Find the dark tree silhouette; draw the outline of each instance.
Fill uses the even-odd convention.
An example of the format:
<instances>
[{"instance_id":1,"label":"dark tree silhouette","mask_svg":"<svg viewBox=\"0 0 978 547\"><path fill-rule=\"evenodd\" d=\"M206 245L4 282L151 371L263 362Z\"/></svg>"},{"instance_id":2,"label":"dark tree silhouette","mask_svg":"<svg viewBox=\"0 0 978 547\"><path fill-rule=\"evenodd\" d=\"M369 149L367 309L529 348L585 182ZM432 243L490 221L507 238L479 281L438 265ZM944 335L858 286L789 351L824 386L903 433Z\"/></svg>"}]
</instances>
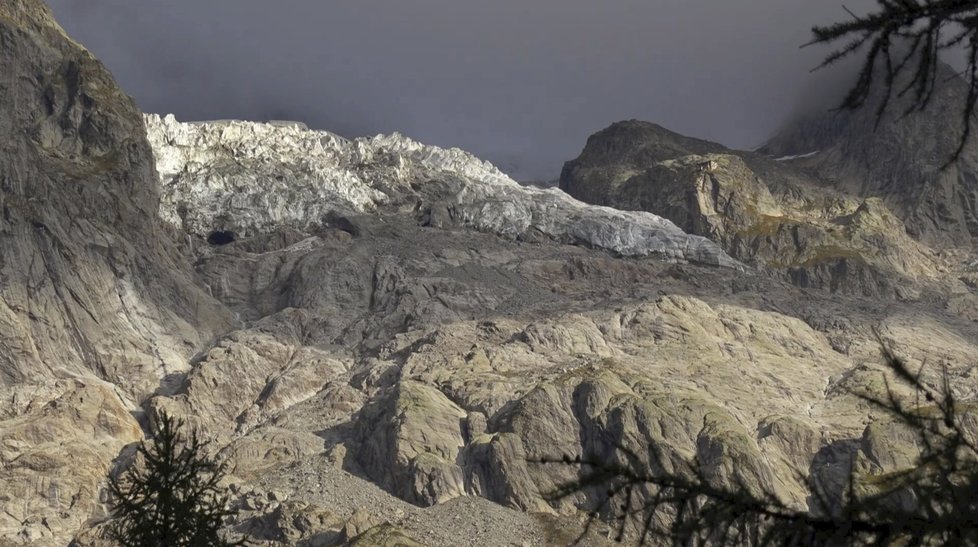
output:
<instances>
[{"instance_id":1,"label":"dark tree silhouette","mask_svg":"<svg viewBox=\"0 0 978 547\"><path fill-rule=\"evenodd\" d=\"M978 0L879 0L877 11L864 15L857 15L846 9L852 19L831 25L814 27L811 44L844 44L827 55L820 68L865 51L865 59L856 81L840 105L841 109L855 109L865 105L879 79L883 80L884 97L878 106L877 115L879 120L895 96L911 98L904 114L923 109L929 104L938 81L939 55L942 51L959 48L965 51L966 68L960 76L968 83L968 93L963 106L964 128L959 144L950 161L958 158L971 134L978 95Z\"/></svg>"},{"instance_id":2,"label":"dark tree silhouette","mask_svg":"<svg viewBox=\"0 0 978 547\"><path fill-rule=\"evenodd\" d=\"M899 358L884 347L884 358L898 381L912 388L917 395L910 402L897 396L887 380L885 397L856 394L912 432L921 451L913 467L884 475L859 475L851 463L847 491L840 499L831 498L816 481L798 474L810 483L813 500L808 512L787 507L772 494L759 494L741 483L725 489L711 484L694 460L668 474L652 470L667 468L659 464L667 458L658 447L650 447L651 467L634 452L618 447L624 465L585 457L544 459L539 463L579 466L579 478L558 488L550 495L552 502L580 492L604 491L598 510L590 514L583 539L602 515L612 521L619 541L681 545L835 546L890 545L978 545L978 448L975 437L977 423L970 407L955 399L946 367L939 388L930 387ZM874 487L868 492L860 486L868 483Z\"/></svg>"},{"instance_id":3,"label":"dark tree silhouette","mask_svg":"<svg viewBox=\"0 0 978 547\"><path fill-rule=\"evenodd\" d=\"M138 453L142 461L131 467L121 476L109 478L109 491L111 495L115 520L110 524L109 535L124 546L155 547L228 546L245 544L244 539L232 542L223 538L219 532L227 519L237 512L228 508L228 497L218 485L227 472L226 463L213 460L206 455L207 444L194 431L187 436L181 432L185 427L184 421L162 414L154 425L152 439L139 444Z\"/></svg>"}]
</instances>

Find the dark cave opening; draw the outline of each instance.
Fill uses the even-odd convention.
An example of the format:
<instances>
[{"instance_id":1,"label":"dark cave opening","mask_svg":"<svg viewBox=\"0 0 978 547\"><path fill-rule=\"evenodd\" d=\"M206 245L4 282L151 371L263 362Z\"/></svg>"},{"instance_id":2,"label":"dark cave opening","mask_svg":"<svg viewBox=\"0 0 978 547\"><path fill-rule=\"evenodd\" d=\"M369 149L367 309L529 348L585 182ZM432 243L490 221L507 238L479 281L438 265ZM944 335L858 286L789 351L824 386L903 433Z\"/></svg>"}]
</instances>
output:
<instances>
[{"instance_id":1,"label":"dark cave opening","mask_svg":"<svg viewBox=\"0 0 978 547\"><path fill-rule=\"evenodd\" d=\"M236 240L236 236L233 232L229 231L215 230L208 235L207 240L208 244L216 246L221 246L229 244Z\"/></svg>"}]
</instances>

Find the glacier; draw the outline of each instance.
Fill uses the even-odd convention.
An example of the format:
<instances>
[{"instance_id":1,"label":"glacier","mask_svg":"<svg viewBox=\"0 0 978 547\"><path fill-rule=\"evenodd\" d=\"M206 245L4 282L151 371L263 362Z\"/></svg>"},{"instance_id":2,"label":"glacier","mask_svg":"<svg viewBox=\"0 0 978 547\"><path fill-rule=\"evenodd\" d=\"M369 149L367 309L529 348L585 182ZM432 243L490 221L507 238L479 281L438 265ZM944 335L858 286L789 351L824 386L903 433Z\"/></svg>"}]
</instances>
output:
<instances>
[{"instance_id":1,"label":"glacier","mask_svg":"<svg viewBox=\"0 0 978 547\"><path fill-rule=\"evenodd\" d=\"M161 183L161 218L177 228L202 237L215 231L233 232L238 237L250 237L285 227L308 231L336 216L367 214L407 214L430 226L441 228L467 228L515 239L549 238L557 242L599 248L625 256L643 256L741 269L741 265L708 238L687 234L670 221L653 214L585 204L557 189L522 186L491 164L463 150L426 145L396 133L366 138L348 139L327 131L311 130L300 123L265 123L242 121L180 122L172 115L145 114L144 119Z\"/></svg>"}]
</instances>

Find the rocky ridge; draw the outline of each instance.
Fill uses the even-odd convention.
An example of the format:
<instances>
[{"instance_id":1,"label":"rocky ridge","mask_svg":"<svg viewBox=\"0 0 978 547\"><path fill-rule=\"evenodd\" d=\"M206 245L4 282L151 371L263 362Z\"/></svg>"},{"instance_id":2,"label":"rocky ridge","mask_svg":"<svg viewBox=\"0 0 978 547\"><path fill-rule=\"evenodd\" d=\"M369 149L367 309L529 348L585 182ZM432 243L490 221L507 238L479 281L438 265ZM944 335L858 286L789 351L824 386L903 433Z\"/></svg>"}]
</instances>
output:
<instances>
[{"instance_id":1,"label":"rocky ridge","mask_svg":"<svg viewBox=\"0 0 978 547\"><path fill-rule=\"evenodd\" d=\"M961 401L978 392L972 359L978 329L968 315L977 282L927 245L897 233L904 218L870 197L841 195L803 170L633 123L592 138L577 180L594 195L655 205L663 216L584 205L553 190L524 190L492 167L460 151L427 147L396 135L351 141L296 125L235 122L188 124L138 113L98 62L64 35L38 0L13 0L0 5L0 127L12 139L0 144L4 247L0 360L0 446L0 544L105 545L104 476L128 465L131 445L143 436L141 422L167 410L213 440L218 455L234 464L227 486L242 517L229 527L261 545L436 545L565 544L602 497L597 489L555 501L547 495L576 474L572 467L533 464L534 458L584 454L614 461L617 443L645 456L659 450L667 462L695 459L714 484L767 490L794 507L807 508L810 491L798 471L839 496L853 458L869 474L892 472L912 460L913 446L888 433L889 422L853 393L884 391L877 335L914 365L945 360ZM800 265L814 281L802 284L779 260L801 260L833 244L863 255L868 268L851 273ZM779 219L774 233L745 238L761 216ZM621 192L608 186L636 178L646 182ZM719 246L755 268L735 268Z\"/></svg>"},{"instance_id":2,"label":"rocky ridge","mask_svg":"<svg viewBox=\"0 0 978 547\"><path fill-rule=\"evenodd\" d=\"M910 235L912 219L895 213L887 204L892 201L885 192L854 194L839 191L799 164L816 161L822 154L772 157L757 153L733 151L718 145L681 137L654 124L634 121L617 123L591 137L581 156L565 165L560 186L573 195L591 202L631 210L642 210L665 216L687 231L709 237L720 244L733 257L803 287L822 288L837 292L912 299L927 291L945 294L959 291L952 270L964 274L968 259L949 255Z\"/></svg>"},{"instance_id":3,"label":"rocky ridge","mask_svg":"<svg viewBox=\"0 0 978 547\"><path fill-rule=\"evenodd\" d=\"M190 369L188 359L211 338L231 327L233 316L198 286L186 259L168 240L163 225L145 220L157 217L158 188L150 149L139 112L97 60L67 37L42 3L29 0L7 0L0 4L0 167L0 249L0 399L6 402L0 407L0 537L24 543L62 543L102 509L99 492L112 461L125 445L142 437L142 429L132 414L137 401L156 391L160 377Z\"/></svg>"},{"instance_id":4,"label":"rocky ridge","mask_svg":"<svg viewBox=\"0 0 978 547\"><path fill-rule=\"evenodd\" d=\"M925 109L910 109L910 97L893 97L890 107L882 119L876 119L877 106L884 100L883 88L877 88L864 109L849 112L823 113L805 116L789 125L758 151L773 157L795 157L791 163L795 168L818 178L824 185L854 196L878 196L906 225L908 233L925 244L939 248L970 246L978 232L978 180L974 177L978 166L978 144L972 139L966 142L958 158L952 162L963 128L962 110L969 88L957 71L945 64L937 63L935 77L940 82ZM896 81L898 87L907 83Z\"/></svg>"}]
</instances>

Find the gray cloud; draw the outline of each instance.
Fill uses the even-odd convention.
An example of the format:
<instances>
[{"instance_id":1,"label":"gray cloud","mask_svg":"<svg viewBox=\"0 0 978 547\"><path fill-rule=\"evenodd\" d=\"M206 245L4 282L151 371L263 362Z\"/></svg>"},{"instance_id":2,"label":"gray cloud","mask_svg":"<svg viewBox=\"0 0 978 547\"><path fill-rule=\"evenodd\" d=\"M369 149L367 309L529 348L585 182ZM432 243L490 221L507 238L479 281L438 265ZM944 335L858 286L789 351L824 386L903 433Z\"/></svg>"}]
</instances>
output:
<instances>
[{"instance_id":1,"label":"gray cloud","mask_svg":"<svg viewBox=\"0 0 978 547\"><path fill-rule=\"evenodd\" d=\"M808 39L811 25L831 22L845 15L838 3L805 0L401 0L49 0L59 20L69 33L104 61L122 85L147 112L174 112L180 119L293 119L351 136L397 131L433 144L464 147L521 178L555 178L563 161L576 156L589 134L620 119L635 118L654 121L679 132L746 149L761 143L805 103L824 98L819 81L840 81L830 73L808 74L824 52L798 46ZM849 7L871 6L872 0L856 0Z\"/></svg>"}]
</instances>

